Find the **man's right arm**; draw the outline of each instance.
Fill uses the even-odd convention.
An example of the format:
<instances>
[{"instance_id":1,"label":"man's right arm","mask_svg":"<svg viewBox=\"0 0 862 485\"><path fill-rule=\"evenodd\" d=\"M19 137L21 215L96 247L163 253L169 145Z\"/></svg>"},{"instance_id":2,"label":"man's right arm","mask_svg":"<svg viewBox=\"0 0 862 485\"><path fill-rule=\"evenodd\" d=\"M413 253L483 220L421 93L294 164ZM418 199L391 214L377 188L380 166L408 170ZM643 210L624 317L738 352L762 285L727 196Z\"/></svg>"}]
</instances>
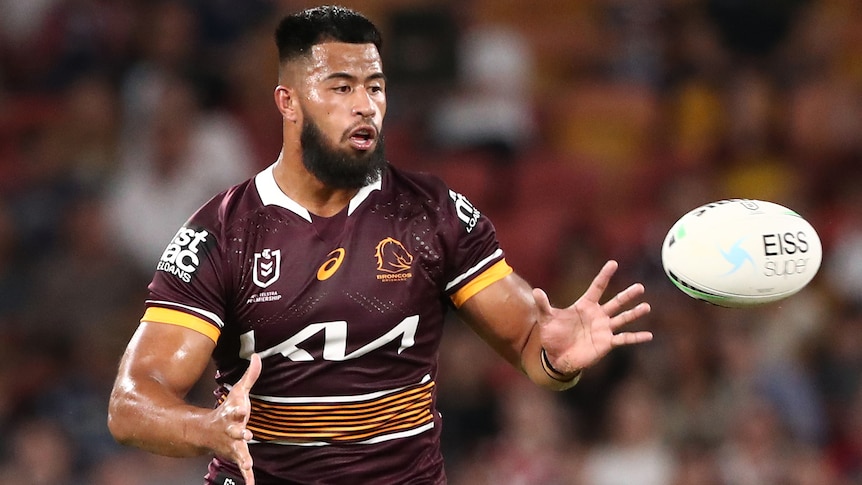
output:
<instances>
[{"instance_id":1,"label":"man's right arm","mask_svg":"<svg viewBox=\"0 0 862 485\"><path fill-rule=\"evenodd\" d=\"M237 463L244 472L251 469L251 459L246 445L251 436L246 426L250 410L248 393L260 373L260 359L255 354L246 373L234 387L224 403L215 409L192 406L184 398L206 369L216 344L208 337L188 328L169 324L142 322L129 344L121 361L116 381L110 397L108 424L111 433L120 443L137 447L150 452L170 456L195 456L211 452Z\"/></svg>"}]
</instances>

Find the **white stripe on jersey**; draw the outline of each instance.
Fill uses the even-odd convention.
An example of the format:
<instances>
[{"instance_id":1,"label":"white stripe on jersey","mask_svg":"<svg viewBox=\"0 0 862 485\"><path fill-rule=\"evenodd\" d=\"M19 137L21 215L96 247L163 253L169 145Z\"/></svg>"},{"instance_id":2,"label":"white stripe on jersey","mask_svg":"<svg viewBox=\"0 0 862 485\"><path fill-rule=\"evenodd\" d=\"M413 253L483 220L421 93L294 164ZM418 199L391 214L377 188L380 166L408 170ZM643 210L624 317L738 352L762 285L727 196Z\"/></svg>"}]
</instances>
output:
<instances>
[{"instance_id":1,"label":"white stripe on jersey","mask_svg":"<svg viewBox=\"0 0 862 485\"><path fill-rule=\"evenodd\" d=\"M476 273L485 266L492 260L496 258L502 254L502 249L498 249L489 256L485 258L462 274L447 284L444 291L448 291L455 286Z\"/></svg>"},{"instance_id":2,"label":"white stripe on jersey","mask_svg":"<svg viewBox=\"0 0 862 485\"><path fill-rule=\"evenodd\" d=\"M327 403L344 403L359 402L371 400L395 393L400 392L414 385L359 395L332 396L297 397L268 396L260 395L250 393L249 397L268 402L287 404L304 404ZM422 379L419 384L425 384L431 380L431 376L427 374ZM225 384L225 387L229 392L233 386L229 384Z\"/></svg>"}]
</instances>

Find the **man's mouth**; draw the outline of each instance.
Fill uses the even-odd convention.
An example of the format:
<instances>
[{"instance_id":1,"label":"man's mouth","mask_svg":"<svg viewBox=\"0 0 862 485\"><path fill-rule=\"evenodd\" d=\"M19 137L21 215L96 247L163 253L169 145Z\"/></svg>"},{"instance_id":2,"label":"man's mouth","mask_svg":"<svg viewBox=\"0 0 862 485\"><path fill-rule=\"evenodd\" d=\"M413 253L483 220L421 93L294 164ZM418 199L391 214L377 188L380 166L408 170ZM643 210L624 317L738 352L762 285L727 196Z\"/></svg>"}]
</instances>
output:
<instances>
[{"instance_id":1,"label":"man's mouth","mask_svg":"<svg viewBox=\"0 0 862 485\"><path fill-rule=\"evenodd\" d=\"M373 127L368 125L364 125L355 128L349 132L347 139L352 147L357 150L363 151L370 150L374 146L378 134L376 129Z\"/></svg>"}]
</instances>

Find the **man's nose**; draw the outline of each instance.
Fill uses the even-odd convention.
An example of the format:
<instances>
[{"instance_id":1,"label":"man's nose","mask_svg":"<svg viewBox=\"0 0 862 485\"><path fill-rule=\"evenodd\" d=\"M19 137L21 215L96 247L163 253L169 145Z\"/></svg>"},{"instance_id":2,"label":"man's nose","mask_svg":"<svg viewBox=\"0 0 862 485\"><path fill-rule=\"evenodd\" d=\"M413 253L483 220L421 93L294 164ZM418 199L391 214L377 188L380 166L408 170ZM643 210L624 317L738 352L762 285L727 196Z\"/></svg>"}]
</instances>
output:
<instances>
[{"instance_id":1,"label":"man's nose","mask_svg":"<svg viewBox=\"0 0 862 485\"><path fill-rule=\"evenodd\" d=\"M369 93L365 88L358 88L355 92L354 99L353 114L365 117L373 117L376 113L376 106Z\"/></svg>"}]
</instances>

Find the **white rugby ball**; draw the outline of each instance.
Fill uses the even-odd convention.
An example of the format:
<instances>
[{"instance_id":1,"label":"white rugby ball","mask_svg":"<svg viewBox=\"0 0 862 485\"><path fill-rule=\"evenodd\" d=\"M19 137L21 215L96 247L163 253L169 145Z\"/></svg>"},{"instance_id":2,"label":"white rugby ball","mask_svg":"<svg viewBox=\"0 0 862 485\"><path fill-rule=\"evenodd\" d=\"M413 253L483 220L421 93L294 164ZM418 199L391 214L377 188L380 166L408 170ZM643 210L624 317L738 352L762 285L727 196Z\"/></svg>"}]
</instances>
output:
<instances>
[{"instance_id":1,"label":"white rugby ball","mask_svg":"<svg viewBox=\"0 0 862 485\"><path fill-rule=\"evenodd\" d=\"M797 293L809 283L818 271L822 258L822 248L820 238L809 222L792 210L772 202L747 199L729 199L706 204L683 215L669 230L662 246L662 262L666 274L680 290L691 297L724 307L743 307L777 301Z\"/></svg>"}]
</instances>

